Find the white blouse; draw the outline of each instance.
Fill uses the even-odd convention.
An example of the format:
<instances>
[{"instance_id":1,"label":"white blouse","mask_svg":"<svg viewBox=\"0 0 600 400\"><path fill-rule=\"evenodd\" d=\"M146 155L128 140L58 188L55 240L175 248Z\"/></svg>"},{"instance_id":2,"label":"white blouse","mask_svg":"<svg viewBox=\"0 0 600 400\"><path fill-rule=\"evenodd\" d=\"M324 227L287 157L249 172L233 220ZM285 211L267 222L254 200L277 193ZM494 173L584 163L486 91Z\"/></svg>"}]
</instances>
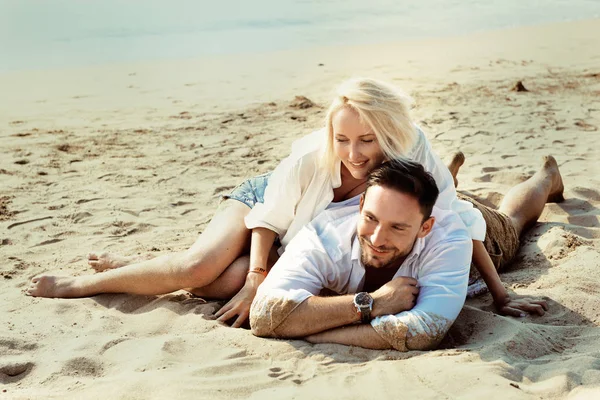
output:
<instances>
[{"instance_id":1,"label":"white blouse","mask_svg":"<svg viewBox=\"0 0 600 400\"><path fill-rule=\"evenodd\" d=\"M341 160L336 166L336 171L332 174L320 166L326 141L326 130L322 128L292 143L292 153L278 165L270 176L264 197L264 203L257 203L246 217L245 222L248 229L262 227L272 230L278 234L282 247L280 254L295 235L331 203L334 197L333 189L341 187ZM417 142L405 157L421 164L434 178L440 192L435 206L442 210L453 210L458 214L464 223L472 239L481 241L485 240L486 224L481 213L468 202L457 198L451 173L436 154L432 151L431 146L421 129L417 127L418 137Z\"/></svg>"}]
</instances>

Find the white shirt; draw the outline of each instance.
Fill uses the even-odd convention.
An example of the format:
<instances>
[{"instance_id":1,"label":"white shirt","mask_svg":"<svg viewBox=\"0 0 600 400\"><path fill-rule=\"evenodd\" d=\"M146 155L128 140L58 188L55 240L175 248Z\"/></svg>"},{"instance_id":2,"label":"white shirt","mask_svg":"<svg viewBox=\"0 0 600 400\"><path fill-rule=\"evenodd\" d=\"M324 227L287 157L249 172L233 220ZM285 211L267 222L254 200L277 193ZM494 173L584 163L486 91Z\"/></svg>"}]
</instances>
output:
<instances>
[{"instance_id":1,"label":"white shirt","mask_svg":"<svg viewBox=\"0 0 600 400\"><path fill-rule=\"evenodd\" d=\"M313 295L318 295L322 289L329 289L339 294L350 294L360 292L364 284L365 269L360 260L360 247L356 234L356 226L359 216L358 207L352 206L324 211L295 236L258 290L250 311L250 323L259 336L275 336L274 331L298 305ZM458 315L465 301L472 250L472 241L460 218L453 212L434 208L435 223L430 233L423 238L417 239L412 250L393 277L408 276L417 279L420 290L415 308L397 314L377 317L370 323L376 332L393 347L402 351L409 349L432 349L439 343Z\"/></svg>"},{"instance_id":2,"label":"white shirt","mask_svg":"<svg viewBox=\"0 0 600 400\"><path fill-rule=\"evenodd\" d=\"M248 229L260 227L268 228L278 234L282 246L281 252L298 232L330 204L334 197L333 189L341 186L341 162L338 163L334 175L322 168L319 164L323 154L326 137L326 130L322 129L293 142L291 155L281 161L270 177L264 196L264 203L257 203L246 217L245 222ZM435 206L443 210L454 210L463 221L472 239L484 241L485 237L486 225L481 213L470 203L457 198L452 176L447 168L432 150L430 144L421 129L417 127L418 137L416 144L407 154L407 158L419 163L434 177L440 193Z\"/></svg>"}]
</instances>

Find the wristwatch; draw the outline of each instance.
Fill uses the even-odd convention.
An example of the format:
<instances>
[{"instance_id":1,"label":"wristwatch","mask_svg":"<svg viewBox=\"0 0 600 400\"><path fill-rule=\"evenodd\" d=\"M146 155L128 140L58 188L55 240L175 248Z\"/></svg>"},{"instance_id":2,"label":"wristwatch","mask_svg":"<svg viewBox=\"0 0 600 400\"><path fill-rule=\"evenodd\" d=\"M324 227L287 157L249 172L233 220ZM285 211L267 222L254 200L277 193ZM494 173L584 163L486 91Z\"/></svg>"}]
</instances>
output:
<instances>
[{"instance_id":1,"label":"wristwatch","mask_svg":"<svg viewBox=\"0 0 600 400\"><path fill-rule=\"evenodd\" d=\"M355 294L353 303L357 310L357 312L361 318L361 323L368 323L371 319L371 313L373 305L373 299L369 293L365 292L360 292Z\"/></svg>"}]
</instances>

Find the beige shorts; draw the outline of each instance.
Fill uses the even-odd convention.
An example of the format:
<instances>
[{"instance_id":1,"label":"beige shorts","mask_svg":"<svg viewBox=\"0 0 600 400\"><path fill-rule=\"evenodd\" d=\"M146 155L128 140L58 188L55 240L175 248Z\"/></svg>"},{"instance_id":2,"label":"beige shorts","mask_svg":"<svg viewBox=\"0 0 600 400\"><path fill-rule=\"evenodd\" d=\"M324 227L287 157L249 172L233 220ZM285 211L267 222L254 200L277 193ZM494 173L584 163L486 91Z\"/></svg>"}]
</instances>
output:
<instances>
[{"instance_id":1,"label":"beige shorts","mask_svg":"<svg viewBox=\"0 0 600 400\"><path fill-rule=\"evenodd\" d=\"M486 223L486 236L483 243L497 271L501 271L507 265L511 263L516 255L520 245L518 234L512 223L511 219L505 214L484 205L472 198L461 193L457 193L458 198L470 202L477 209L481 212ZM473 282L480 277L476 268L471 264L471 269L469 282Z\"/></svg>"}]
</instances>

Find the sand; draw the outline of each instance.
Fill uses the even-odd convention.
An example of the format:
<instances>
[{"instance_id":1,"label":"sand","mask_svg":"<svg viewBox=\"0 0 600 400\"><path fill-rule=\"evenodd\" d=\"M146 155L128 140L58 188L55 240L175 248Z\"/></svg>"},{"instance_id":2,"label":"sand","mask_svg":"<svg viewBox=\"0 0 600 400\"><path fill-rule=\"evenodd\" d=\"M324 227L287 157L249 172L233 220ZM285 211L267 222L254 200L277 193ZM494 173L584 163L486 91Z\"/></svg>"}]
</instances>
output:
<instances>
[{"instance_id":1,"label":"sand","mask_svg":"<svg viewBox=\"0 0 600 400\"><path fill-rule=\"evenodd\" d=\"M233 399L242 398L414 398L517 399L600 398L600 186L599 147L600 105L600 19L418 41L161 62L100 66L92 68L16 72L0 75L1 192L0 197L0 388L1 398L121 398L126 399L167 398ZM93 273L84 260L89 250L102 249L125 254L156 254L185 249L206 226L217 206L219 197L247 177L270 170L288 152L291 142L321 125L331 91L340 81L356 74L392 80L416 98L414 114L440 156L447 160L459 148L467 157L459 177L460 187L488 204L498 204L507 189L531 175L541 164L541 155L552 154L557 158L565 183L565 203L548 205L537 225L524 240L515 264L500 276L512 293L548 297L548 314L517 319L495 315L489 294L468 301L439 351L422 352L373 351L336 345L312 345L300 340L270 340L253 337L248 330L228 328L214 321L212 315L223 303L204 301L181 292L163 296L104 295L76 300L32 298L22 294L31 277L46 272L73 276ZM304 109L292 106L296 95L309 97L317 105ZM511 91L520 80L527 92Z\"/></svg>"}]
</instances>

